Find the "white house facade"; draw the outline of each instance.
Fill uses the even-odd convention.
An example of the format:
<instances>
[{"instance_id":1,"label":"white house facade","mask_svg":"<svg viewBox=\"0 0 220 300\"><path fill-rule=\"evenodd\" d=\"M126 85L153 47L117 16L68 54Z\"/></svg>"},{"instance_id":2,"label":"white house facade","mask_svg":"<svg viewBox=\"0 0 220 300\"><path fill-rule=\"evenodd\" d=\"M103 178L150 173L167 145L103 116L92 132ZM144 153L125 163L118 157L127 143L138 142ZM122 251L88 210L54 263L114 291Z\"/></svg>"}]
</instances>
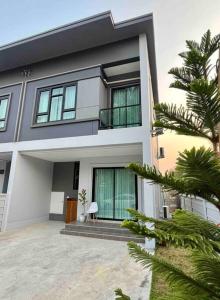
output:
<instances>
[{"instance_id":1,"label":"white house facade","mask_svg":"<svg viewBox=\"0 0 220 300\"><path fill-rule=\"evenodd\" d=\"M97 201L99 209L97 217L103 220L122 220L128 217L126 208L132 207L142 211L149 216L156 217L158 212L159 198L155 187L147 182L143 181L125 167L131 162L137 162L142 164L157 165L158 155L157 138L152 136L153 106L158 100L155 51L152 14L115 24L109 11L101 14L10 44L0 48L0 201L0 227L1 231L47 220L64 220L65 210L65 198L70 197L77 198L79 190L86 189L88 202ZM78 202L77 211L78 218L82 211L82 207Z\"/></svg>"}]
</instances>

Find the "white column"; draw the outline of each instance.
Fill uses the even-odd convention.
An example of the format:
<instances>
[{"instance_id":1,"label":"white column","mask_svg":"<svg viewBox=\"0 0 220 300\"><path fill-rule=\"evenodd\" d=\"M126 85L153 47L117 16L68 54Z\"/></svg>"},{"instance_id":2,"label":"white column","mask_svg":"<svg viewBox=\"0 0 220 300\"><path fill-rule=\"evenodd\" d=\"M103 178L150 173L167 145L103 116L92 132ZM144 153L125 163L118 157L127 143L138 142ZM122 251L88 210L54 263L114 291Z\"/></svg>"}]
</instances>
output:
<instances>
[{"instance_id":1,"label":"white column","mask_svg":"<svg viewBox=\"0 0 220 300\"><path fill-rule=\"evenodd\" d=\"M9 210L11 202L11 192L15 175L16 163L18 152L16 151L14 151L12 155L12 157L10 171L8 183L6 203L6 206L4 212L3 220L2 231L5 231L7 227L7 223L8 219Z\"/></svg>"},{"instance_id":2,"label":"white column","mask_svg":"<svg viewBox=\"0 0 220 300\"><path fill-rule=\"evenodd\" d=\"M140 34L139 37L140 66L141 88L142 117L142 125L145 130L145 135L143 138L143 163L147 165L153 165L153 146L151 133L152 121L152 111L150 93L150 71L149 67L148 54L147 41L146 34ZM144 204L143 202L144 211L145 215L151 217L155 217L154 200L155 202L155 187L146 180L143 180L143 197ZM148 249L155 249L155 241L146 239L145 242L145 247ZM152 224L147 224L148 227L151 228Z\"/></svg>"},{"instance_id":3,"label":"white column","mask_svg":"<svg viewBox=\"0 0 220 300\"><path fill-rule=\"evenodd\" d=\"M52 163L39 159L23 155L18 152L14 152L13 155L9 179L8 192L9 193L6 220L3 228L15 228L28 225L29 224L45 221L49 219L49 211L51 194L52 176Z\"/></svg>"}]
</instances>

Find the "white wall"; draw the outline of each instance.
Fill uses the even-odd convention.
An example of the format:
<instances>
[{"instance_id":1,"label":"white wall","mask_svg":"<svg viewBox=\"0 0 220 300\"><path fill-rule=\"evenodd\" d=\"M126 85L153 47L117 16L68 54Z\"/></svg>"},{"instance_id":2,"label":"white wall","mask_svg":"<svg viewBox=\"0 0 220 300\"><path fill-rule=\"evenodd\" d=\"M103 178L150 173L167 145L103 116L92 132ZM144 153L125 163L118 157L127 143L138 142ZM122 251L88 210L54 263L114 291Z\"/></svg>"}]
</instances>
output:
<instances>
[{"instance_id":1,"label":"white wall","mask_svg":"<svg viewBox=\"0 0 220 300\"><path fill-rule=\"evenodd\" d=\"M131 155L133 156L104 157L88 158L80 160L79 186L79 191L83 190L81 189L86 189L87 193L87 198L88 202L87 207L89 207L89 206L92 201L92 194L93 172L93 168L100 167L124 167L128 165L128 163L133 162L142 163L142 160L140 156L135 156ZM140 179L138 179L138 207L140 208L142 207L141 198L141 188ZM78 205L77 214L78 218L83 211L82 207L79 202Z\"/></svg>"},{"instance_id":2,"label":"white wall","mask_svg":"<svg viewBox=\"0 0 220 300\"><path fill-rule=\"evenodd\" d=\"M181 199L181 208L188 210L195 213L208 220L217 224L220 224L220 213L218 209L215 206L204 199L199 197L186 197L182 196Z\"/></svg>"},{"instance_id":3,"label":"white wall","mask_svg":"<svg viewBox=\"0 0 220 300\"><path fill-rule=\"evenodd\" d=\"M30 157L24 156L17 152L13 156L11 172L9 180L9 186L10 204L8 212L8 216L6 226L7 229L23 226L27 224L39 222L48 219L50 203L52 179L52 163Z\"/></svg>"},{"instance_id":4,"label":"white wall","mask_svg":"<svg viewBox=\"0 0 220 300\"><path fill-rule=\"evenodd\" d=\"M102 108L104 105L103 103L107 102L107 97L105 94L105 88L102 82L101 78L97 77L95 78L87 79L78 81L77 93L76 114L76 119L91 119L95 118L95 119L99 117L99 113L100 105L100 103Z\"/></svg>"}]
</instances>

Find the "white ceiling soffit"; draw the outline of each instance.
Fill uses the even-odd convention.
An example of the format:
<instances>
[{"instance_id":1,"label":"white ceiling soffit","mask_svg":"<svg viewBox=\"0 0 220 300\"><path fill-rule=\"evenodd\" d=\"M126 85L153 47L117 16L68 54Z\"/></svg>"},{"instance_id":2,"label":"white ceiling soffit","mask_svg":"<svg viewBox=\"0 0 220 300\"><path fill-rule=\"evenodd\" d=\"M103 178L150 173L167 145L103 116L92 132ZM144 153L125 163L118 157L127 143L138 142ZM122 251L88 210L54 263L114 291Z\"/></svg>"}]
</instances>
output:
<instances>
[{"instance_id":1,"label":"white ceiling soffit","mask_svg":"<svg viewBox=\"0 0 220 300\"><path fill-rule=\"evenodd\" d=\"M107 77L110 77L118 75L125 74L138 71L140 70L140 65L139 61L135 61L137 62L133 62L125 64L115 66L106 68L104 68L104 71Z\"/></svg>"},{"instance_id":2,"label":"white ceiling soffit","mask_svg":"<svg viewBox=\"0 0 220 300\"><path fill-rule=\"evenodd\" d=\"M75 161L79 160L83 158L94 157L108 157L132 155L142 155L142 149L141 144L133 144L131 145L122 145L116 146L100 147L69 149L52 150L26 151L21 154L29 156L44 160L54 162L66 162Z\"/></svg>"}]
</instances>

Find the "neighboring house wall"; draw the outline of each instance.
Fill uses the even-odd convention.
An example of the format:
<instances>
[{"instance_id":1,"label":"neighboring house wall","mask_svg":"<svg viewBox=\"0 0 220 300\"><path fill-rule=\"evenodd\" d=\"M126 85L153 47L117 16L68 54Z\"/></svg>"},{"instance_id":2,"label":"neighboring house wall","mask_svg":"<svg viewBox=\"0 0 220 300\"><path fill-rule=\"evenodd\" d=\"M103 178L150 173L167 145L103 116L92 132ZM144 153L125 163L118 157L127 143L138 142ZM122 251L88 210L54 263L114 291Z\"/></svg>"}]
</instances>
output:
<instances>
[{"instance_id":1,"label":"neighboring house wall","mask_svg":"<svg viewBox=\"0 0 220 300\"><path fill-rule=\"evenodd\" d=\"M19 106L21 90L21 84L16 84L14 85L0 88L0 96L6 95L10 95L9 100L9 108L7 121L6 130L4 131L0 131L0 143L2 143L13 142L14 140L15 133L17 121Z\"/></svg>"},{"instance_id":2,"label":"neighboring house wall","mask_svg":"<svg viewBox=\"0 0 220 300\"><path fill-rule=\"evenodd\" d=\"M181 208L184 209L188 210L197 214L208 220L209 220L217 224L220 224L220 213L218 209L212 204L202 198L198 197L197 198L189 197L181 197Z\"/></svg>"},{"instance_id":3,"label":"neighboring house wall","mask_svg":"<svg viewBox=\"0 0 220 300\"><path fill-rule=\"evenodd\" d=\"M13 154L13 161L12 163L14 171L14 175L10 180L14 182L9 182L9 193L11 197L11 203L7 204L9 205L7 225L7 228L13 228L25 225L31 223L43 221L48 220L49 212L50 201L52 180L52 163L41 160L34 158L22 155L17 152Z\"/></svg>"},{"instance_id":4,"label":"neighboring house wall","mask_svg":"<svg viewBox=\"0 0 220 300\"><path fill-rule=\"evenodd\" d=\"M5 175L6 162L2 161L0 161L0 170L3 171L3 174L0 174L0 194L4 192L2 192L3 188Z\"/></svg>"},{"instance_id":5,"label":"neighboring house wall","mask_svg":"<svg viewBox=\"0 0 220 300\"><path fill-rule=\"evenodd\" d=\"M6 165L4 179L3 187L2 189L2 193L7 193L8 185L9 178L10 174L11 163L12 162L8 161L7 160Z\"/></svg>"}]
</instances>

